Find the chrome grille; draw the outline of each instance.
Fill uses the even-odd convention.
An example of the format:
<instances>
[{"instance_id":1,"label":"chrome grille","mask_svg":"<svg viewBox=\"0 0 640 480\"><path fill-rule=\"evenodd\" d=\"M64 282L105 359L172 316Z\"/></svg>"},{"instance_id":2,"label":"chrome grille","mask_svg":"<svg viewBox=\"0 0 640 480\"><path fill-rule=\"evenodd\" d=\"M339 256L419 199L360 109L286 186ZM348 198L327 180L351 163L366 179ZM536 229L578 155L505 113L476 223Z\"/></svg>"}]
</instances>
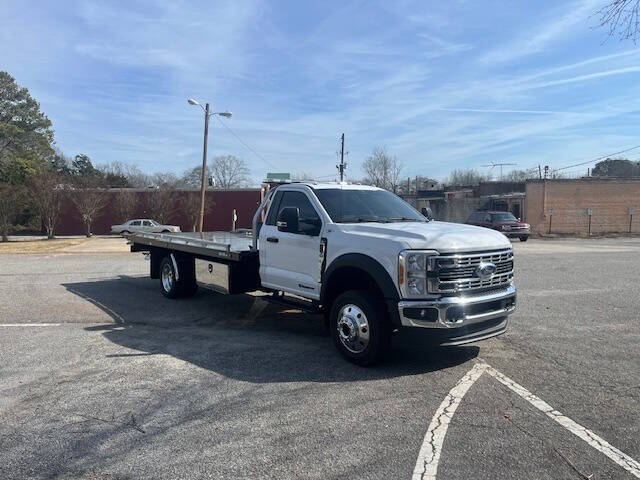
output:
<instances>
[{"instance_id":1,"label":"chrome grille","mask_svg":"<svg viewBox=\"0 0 640 480\"><path fill-rule=\"evenodd\" d=\"M503 288L513 280L513 253L511 249L498 251L468 254L456 254L436 256L431 258L432 263L430 269L433 273L429 280L429 291L434 293L455 292L480 289ZM476 273L476 267L482 263L489 263L496 264L496 272L488 278L479 278Z\"/></svg>"}]
</instances>

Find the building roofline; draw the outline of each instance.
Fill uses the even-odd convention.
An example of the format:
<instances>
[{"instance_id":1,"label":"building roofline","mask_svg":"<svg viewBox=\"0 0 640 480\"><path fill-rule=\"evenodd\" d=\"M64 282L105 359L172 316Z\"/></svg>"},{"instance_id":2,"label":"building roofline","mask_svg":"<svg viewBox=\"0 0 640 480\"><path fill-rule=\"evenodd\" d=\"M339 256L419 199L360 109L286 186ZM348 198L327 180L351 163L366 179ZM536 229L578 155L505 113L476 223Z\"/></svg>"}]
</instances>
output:
<instances>
[{"instance_id":1,"label":"building roofline","mask_svg":"<svg viewBox=\"0 0 640 480\"><path fill-rule=\"evenodd\" d=\"M622 181L627 182L640 182L640 177L599 177L594 177L569 178L549 179L530 179L525 182L528 183L542 183L546 182L563 183L586 182L591 182L595 183L600 182L618 182Z\"/></svg>"}]
</instances>

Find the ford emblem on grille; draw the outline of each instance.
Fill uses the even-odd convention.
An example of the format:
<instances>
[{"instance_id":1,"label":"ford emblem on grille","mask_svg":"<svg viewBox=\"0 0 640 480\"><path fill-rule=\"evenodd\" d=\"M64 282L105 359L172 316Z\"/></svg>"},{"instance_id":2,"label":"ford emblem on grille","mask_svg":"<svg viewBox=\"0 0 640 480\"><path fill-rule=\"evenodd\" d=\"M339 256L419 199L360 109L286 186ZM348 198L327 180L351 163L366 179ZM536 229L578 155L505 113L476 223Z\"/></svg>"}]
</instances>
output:
<instances>
[{"instance_id":1,"label":"ford emblem on grille","mask_svg":"<svg viewBox=\"0 0 640 480\"><path fill-rule=\"evenodd\" d=\"M488 262L482 262L476 267L475 273L478 278L483 279L491 277L496 273L497 268L495 264Z\"/></svg>"}]
</instances>

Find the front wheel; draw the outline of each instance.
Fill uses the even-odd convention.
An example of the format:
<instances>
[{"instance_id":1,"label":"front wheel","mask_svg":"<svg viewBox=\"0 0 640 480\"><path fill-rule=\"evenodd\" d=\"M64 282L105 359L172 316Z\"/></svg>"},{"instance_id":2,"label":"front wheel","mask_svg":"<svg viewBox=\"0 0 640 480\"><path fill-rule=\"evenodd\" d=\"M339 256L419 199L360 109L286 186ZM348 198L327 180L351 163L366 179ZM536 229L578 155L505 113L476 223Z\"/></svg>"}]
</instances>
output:
<instances>
[{"instance_id":1,"label":"front wheel","mask_svg":"<svg viewBox=\"0 0 640 480\"><path fill-rule=\"evenodd\" d=\"M344 357L351 362L363 366L368 366L381 359L387 351L390 344L391 331L390 324L385 305L368 291L352 290L344 293L337 297L332 306L330 316L330 332L335 346Z\"/></svg>"},{"instance_id":2,"label":"front wheel","mask_svg":"<svg viewBox=\"0 0 640 480\"><path fill-rule=\"evenodd\" d=\"M521 236L519 237L521 242L526 242L528 240L528 236Z\"/></svg>"}]
</instances>

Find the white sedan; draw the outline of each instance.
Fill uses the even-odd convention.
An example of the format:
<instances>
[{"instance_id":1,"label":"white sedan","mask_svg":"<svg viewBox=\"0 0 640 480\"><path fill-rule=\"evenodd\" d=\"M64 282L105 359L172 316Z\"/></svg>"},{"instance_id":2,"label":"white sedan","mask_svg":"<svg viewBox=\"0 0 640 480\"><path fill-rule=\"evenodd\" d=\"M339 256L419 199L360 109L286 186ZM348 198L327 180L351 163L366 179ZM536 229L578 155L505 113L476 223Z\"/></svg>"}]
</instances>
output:
<instances>
[{"instance_id":1,"label":"white sedan","mask_svg":"<svg viewBox=\"0 0 640 480\"><path fill-rule=\"evenodd\" d=\"M173 233L181 231L179 226L171 225L163 225L153 220L147 219L134 219L136 220L131 220L118 225L111 225L111 232L124 235L134 233Z\"/></svg>"}]
</instances>

